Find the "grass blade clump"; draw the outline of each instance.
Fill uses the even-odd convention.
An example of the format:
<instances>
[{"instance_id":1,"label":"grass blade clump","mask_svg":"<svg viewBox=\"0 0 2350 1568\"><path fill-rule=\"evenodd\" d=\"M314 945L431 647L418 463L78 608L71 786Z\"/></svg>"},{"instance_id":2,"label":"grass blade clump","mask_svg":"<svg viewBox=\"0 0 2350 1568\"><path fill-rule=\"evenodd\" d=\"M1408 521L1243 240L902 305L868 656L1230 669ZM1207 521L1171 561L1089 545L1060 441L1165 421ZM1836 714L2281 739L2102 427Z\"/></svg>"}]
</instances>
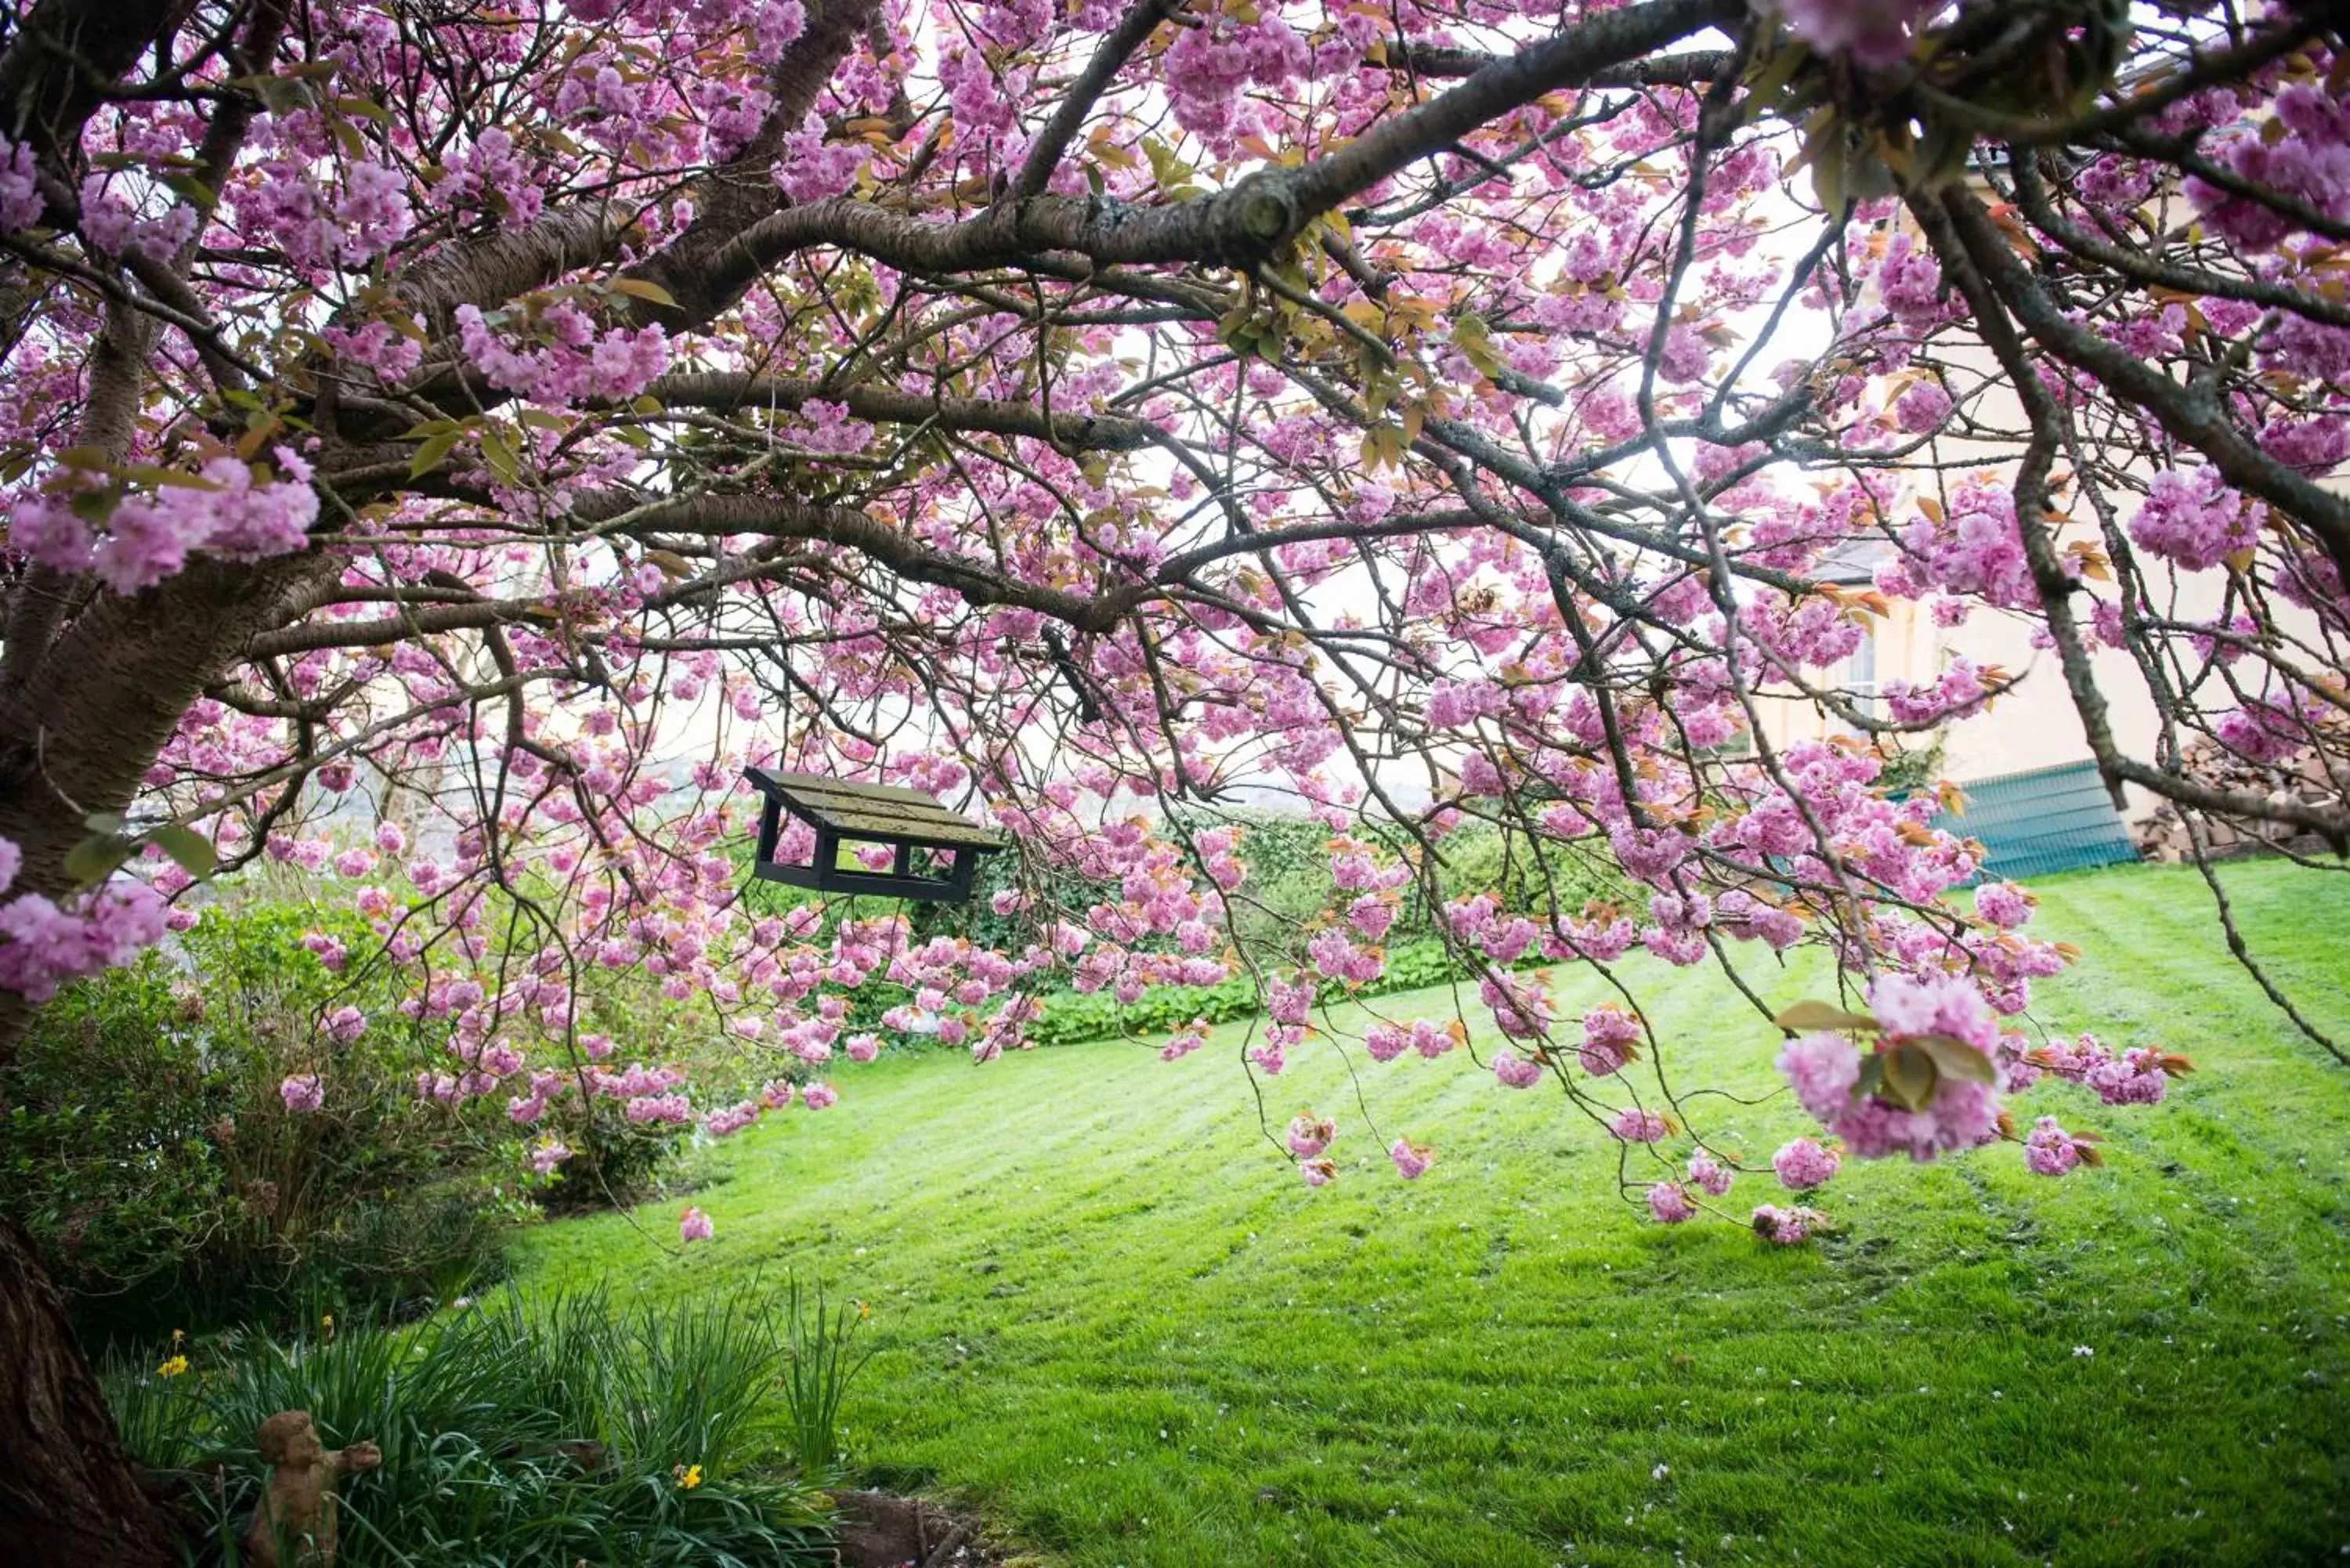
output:
<instances>
[{"instance_id":1,"label":"grass blade clump","mask_svg":"<svg viewBox=\"0 0 2350 1568\"><path fill-rule=\"evenodd\" d=\"M873 1351L854 1352L850 1341L865 1310L862 1303L846 1302L830 1308L821 1283L806 1293L795 1278L787 1288L788 1357L783 1378L783 1400L800 1476L808 1485L822 1484L834 1478L839 1463L838 1410L847 1387L871 1355Z\"/></svg>"},{"instance_id":2,"label":"grass blade clump","mask_svg":"<svg viewBox=\"0 0 2350 1568\"><path fill-rule=\"evenodd\" d=\"M780 1565L826 1562L827 1511L808 1480L782 1481L766 1469L791 1434L775 1414L792 1352L768 1296L753 1287L665 1306L616 1307L600 1289L527 1305L511 1293L406 1327L320 1328L291 1338L243 1333L188 1349L185 1371L117 1362L105 1371L109 1397L134 1458L174 1480L206 1538L198 1562L237 1563L236 1538L265 1477L252 1442L260 1421L280 1409L308 1409L329 1447L371 1438L384 1462L342 1487L342 1562L350 1568L573 1568L573 1564Z\"/></svg>"}]
</instances>

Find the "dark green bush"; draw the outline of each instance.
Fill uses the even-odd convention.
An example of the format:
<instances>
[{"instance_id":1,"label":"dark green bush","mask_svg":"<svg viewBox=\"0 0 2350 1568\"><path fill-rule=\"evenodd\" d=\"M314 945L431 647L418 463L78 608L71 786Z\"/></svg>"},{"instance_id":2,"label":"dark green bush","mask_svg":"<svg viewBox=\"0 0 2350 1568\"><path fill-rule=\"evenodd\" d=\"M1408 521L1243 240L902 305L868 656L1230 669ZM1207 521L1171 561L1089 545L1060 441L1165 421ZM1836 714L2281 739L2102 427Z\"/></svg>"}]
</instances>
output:
<instances>
[{"instance_id":1,"label":"dark green bush","mask_svg":"<svg viewBox=\"0 0 2350 1568\"><path fill-rule=\"evenodd\" d=\"M510 1293L406 1329L313 1328L283 1339L251 1334L158 1349L135 1363L120 1357L104 1369L106 1389L130 1452L172 1488L201 1532L197 1562L234 1564L237 1539L265 1476L252 1444L261 1421L281 1409L307 1409L328 1448L369 1438L382 1449L382 1465L343 1483L340 1531L344 1568L564 1568L827 1563L821 1501L811 1489L765 1474L795 1440L777 1412L794 1350L774 1292L755 1282L743 1290L669 1307L617 1309L599 1293L558 1298L526 1310ZM160 1374L180 1354L187 1368Z\"/></svg>"},{"instance_id":2,"label":"dark green bush","mask_svg":"<svg viewBox=\"0 0 2350 1568\"><path fill-rule=\"evenodd\" d=\"M0 1202L27 1223L83 1328L101 1337L249 1321L282 1323L311 1312L440 1299L496 1272L504 1228L523 1209L511 1153L481 1107L469 1118L416 1100L412 1074L429 1044L397 1010L402 981L388 971L334 974L299 943L318 920L311 911L265 906L239 913L212 911L172 950L69 988L43 1011L0 1086L8 1111L0 1161ZM325 1082L325 1107L307 1116L287 1111L278 1088L287 1074L317 1072ZM323 1014L347 1003L366 1012L369 1027L355 1042L327 1044L318 1028ZM353 951L365 951L364 930L346 931Z\"/></svg>"},{"instance_id":3,"label":"dark green bush","mask_svg":"<svg viewBox=\"0 0 2350 1568\"><path fill-rule=\"evenodd\" d=\"M653 1195L674 1163L676 1152L687 1137L684 1129L664 1124L631 1124L612 1099L590 1101L583 1116L576 1106L565 1106L569 1115L562 1134L572 1151L571 1158L559 1166L538 1197L542 1206L553 1212L568 1213L626 1206Z\"/></svg>"}]
</instances>

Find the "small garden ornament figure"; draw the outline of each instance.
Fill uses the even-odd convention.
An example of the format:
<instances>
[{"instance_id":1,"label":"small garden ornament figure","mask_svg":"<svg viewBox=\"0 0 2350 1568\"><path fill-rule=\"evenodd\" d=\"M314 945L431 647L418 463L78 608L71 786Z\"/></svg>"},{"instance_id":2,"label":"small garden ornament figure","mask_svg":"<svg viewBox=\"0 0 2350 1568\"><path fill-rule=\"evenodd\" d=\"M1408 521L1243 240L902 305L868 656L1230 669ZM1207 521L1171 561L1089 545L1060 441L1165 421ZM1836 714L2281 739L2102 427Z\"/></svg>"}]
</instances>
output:
<instances>
[{"instance_id":1,"label":"small garden ornament figure","mask_svg":"<svg viewBox=\"0 0 2350 1568\"><path fill-rule=\"evenodd\" d=\"M256 1507L244 1540L246 1562L257 1568L334 1568L338 1544L336 1485L344 1473L376 1469L381 1454L373 1441L360 1441L340 1450L325 1450L308 1411L288 1410L272 1416L260 1425L255 1443L262 1460L274 1467L265 1495Z\"/></svg>"}]
</instances>

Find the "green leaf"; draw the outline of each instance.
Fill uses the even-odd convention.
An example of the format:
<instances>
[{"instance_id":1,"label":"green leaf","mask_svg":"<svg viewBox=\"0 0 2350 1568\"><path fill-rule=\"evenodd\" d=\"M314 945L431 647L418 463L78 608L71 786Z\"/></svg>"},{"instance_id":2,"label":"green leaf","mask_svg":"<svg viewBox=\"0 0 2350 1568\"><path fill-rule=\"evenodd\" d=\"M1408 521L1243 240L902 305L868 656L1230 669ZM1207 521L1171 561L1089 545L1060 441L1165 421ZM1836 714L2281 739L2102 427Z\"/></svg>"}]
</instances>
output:
<instances>
[{"instance_id":1,"label":"green leaf","mask_svg":"<svg viewBox=\"0 0 2350 1568\"><path fill-rule=\"evenodd\" d=\"M1931 1059L1941 1075L1992 1085L1996 1084L1998 1075L1993 1062L1981 1051L1970 1044L1945 1034L1929 1033L1914 1037L1911 1044Z\"/></svg>"},{"instance_id":2,"label":"green leaf","mask_svg":"<svg viewBox=\"0 0 2350 1568\"><path fill-rule=\"evenodd\" d=\"M463 429L452 429L434 432L422 441L411 461L411 478L421 477L440 464L448 455L463 434Z\"/></svg>"},{"instance_id":3,"label":"green leaf","mask_svg":"<svg viewBox=\"0 0 2350 1568\"><path fill-rule=\"evenodd\" d=\"M119 471L121 477L131 482L160 488L167 486L204 491L216 491L223 488L218 482L194 472L149 464L127 464Z\"/></svg>"},{"instance_id":4,"label":"green leaf","mask_svg":"<svg viewBox=\"0 0 2350 1568\"><path fill-rule=\"evenodd\" d=\"M1911 176L1914 183L1928 191L1939 190L1965 173L1968 156L1974 143L1971 133L1944 120L1929 120L1913 156Z\"/></svg>"},{"instance_id":5,"label":"green leaf","mask_svg":"<svg viewBox=\"0 0 2350 1568\"><path fill-rule=\"evenodd\" d=\"M1155 137L1146 136L1143 141L1143 150L1151 166L1156 185L1171 200L1185 199L1186 193L1197 195L1197 190L1189 183L1197 170L1181 161L1168 145Z\"/></svg>"},{"instance_id":6,"label":"green leaf","mask_svg":"<svg viewBox=\"0 0 2350 1568\"><path fill-rule=\"evenodd\" d=\"M1821 140L1814 154L1810 171L1816 198L1825 214L1832 221L1842 221L1847 207L1846 171L1847 150L1840 130Z\"/></svg>"},{"instance_id":7,"label":"green leaf","mask_svg":"<svg viewBox=\"0 0 2350 1568\"><path fill-rule=\"evenodd\" d=\"M503 426L492 424L481 431L481 445L484 461L491 472L501 483L510 485L517 483L520 474L519 453L512 437Z\"/></svg>"},{"instance_id":8,"label":"green leaf","mask_svg":"<svg viewBox=\"0 0 2350 1568\"><path fill-rule=\"evenodd\" d=\"M1875 1020L1866 1015L1847 1012L1825 1002L1807 1000L1790 1006L1773 1019L1774 1026L1792 1033L1823 1030L1847 1031L1875 1031L1878 1026Z\"/></svg>"},{"instance_id":9,"label":"green leaf","mask_svg":"<svg viewBox=\"0 0 2350 1568\"><path fill-rule=\"evenodd\" d=\"M1400 465L1409 443L1400 425L1382 421L1368 428L1363 435L1358 450L1359 459L1366 468L1375 469Z\"/></svg>"},{"instance_id":10,"label":"green leaf","mask_svg":"<svg viewBox=\"0 0 2350 1568\"><path fill-rule=\"evenodd\" d=\"M667 308L679 308L678 302L668 290L648 280L626 277L610 280L606 286L608 292L628 296Z\"/></svg>"},{"instance_id":11,"label":"green leaf","mask_svg":"<svg viewBox=\"0 0 2350 1568\"><path fill-rule=\"evenodd\" d=\"M209 214L218 204L218 194L201 180L188 174L166 174L162 179L163 184L200 211Z\"/></svg>"},{"instance_id":12,"label":"green leaf","mask_svg":"<svg viewBox=\"0 0 2350 1568\"><path fill-rule=\"evenodd\" d=\"M1871 201L1893 193L1897 186L1892 171L1884 159L1866 150L1849 152L1845 167L1846 177L1844 195L1853 202Z\"/></svg>"},{"instance_id":13,"label":"green leaf","mask_svg":"<svg viewBox=\"0 0 2350 1568\"><path fill-rule=\"evenodd\" d=\"M109 522L124 497L124 493L117 487L109 486L101 490L86 490L75 493L68 501L68 509L77 516L94 525L100 525Z\"/></svg>"},{"instance_id":14,"label":"green leaf","mask_svg":"<svg viewBox=\"0 0 2350 1568\"><path fill-rule=\"evenodd\" d=\"M1877 1054L1883 1064L1883 1091L1886 1097L1913 1112L1922 1110L1932 1099L1939 1076L1934 1059L1913 1044L1906 1043Z\"/></svg>"},{"instance_id":15,"label":"green leaf","mask_svg":"<svg viewBox=\"0 0 2350 1568\"><path fill-rule=\"evenodd\" d=\"M1470 312L1461 316L1454 323L1451 335L1453 344L1478 371L1490 379L1500 374L1504 363L1492 346L1488 325L1481 316Z\"/></svg>"},{"instance_id":16,"label":"green leaf","mask_svg":"<svg viewBox=\"0 0 2350 1568\"><path fill-rule=\"evenodd\" d=\"M1852 1092L1852 1096L1856 1103L1878 1094L1883 1085L1884 1071L1882 1057L1873 1053L1863 1058Z\"/></svg>"},{"instance_id":17,"label":"green leaf","mask_svg":"<svg viewBox=\"0 0 2350 1568\"><path fill-rule=\"evenodd\" d=\"M116 871L129 857L131 847L129 841L115 834L98 834L80 841L65 856L63 869L80 885L90 886L103 881Z\"/></svg>"},{"instance_id":18,"label":"green leaf","mask_svg":"<svg viewBox=\"0 0 2350 1568\"><path fill-rule=\"evenodd\" d=\"M1750 71L1750 95L1744 109L1749 121L1779 109L1781 94L1802 67L1809 60L1809 47L1791 36L1783 38L1757 70Z\"/></svg>"},{"instance_id":19,"label":"green leaf","mask_svg":"<svg viewBox=\"0 0 2350 1568\"><path fill-rule=\"evenodd\" d=\"M161 848L192 877L201 880L209 877L216 867L217 857L213 844L185 825L171 824L158 829L151 836L151 841Z\"/></svg>"}]
</instances>

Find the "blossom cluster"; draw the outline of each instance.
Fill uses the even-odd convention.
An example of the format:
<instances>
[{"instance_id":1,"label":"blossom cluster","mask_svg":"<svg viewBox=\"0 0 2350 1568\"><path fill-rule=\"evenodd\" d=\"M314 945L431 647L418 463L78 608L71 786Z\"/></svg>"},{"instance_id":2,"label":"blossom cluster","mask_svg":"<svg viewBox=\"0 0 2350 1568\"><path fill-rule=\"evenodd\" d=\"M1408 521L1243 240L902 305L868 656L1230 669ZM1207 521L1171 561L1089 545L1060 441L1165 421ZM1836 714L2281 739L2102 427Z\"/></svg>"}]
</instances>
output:
<instances>
[{"instance_id":1,"label":"blossom cluster","mask_svg":"<svg viewBox=\"0 0 2350 1568\"><path fill-rule=\"evenodd\" d=\"M161 897L141 881L118 880L61 904L42 893L22 890L0 903L0 987L36 1002L47 1000L64 984L125 963L164 935L164 909ZM22 852L15 841L0 836L0 895L7 894L23 867Z\"/></svg>"},{"instance_id":2,"label":"blossom cluster","mask_svg":"<svg viewBox=\"0 0 2350 1568\"><path fill-rule=\"evenodd\" d=\"M183 570L192 553L201 550L226 559L249 561L302 549L320 511L310 467L297 453L279 445L274 472L230 455L214 456L192 473L168 475L149 491L121 495L103 509L104 533L85 520L85 499L107 494L72 472L57 486L16 497L9 525L11 543L27 557L61 573L89 572L119 593L134 594Z\"/></svg>"}]
</instances>

